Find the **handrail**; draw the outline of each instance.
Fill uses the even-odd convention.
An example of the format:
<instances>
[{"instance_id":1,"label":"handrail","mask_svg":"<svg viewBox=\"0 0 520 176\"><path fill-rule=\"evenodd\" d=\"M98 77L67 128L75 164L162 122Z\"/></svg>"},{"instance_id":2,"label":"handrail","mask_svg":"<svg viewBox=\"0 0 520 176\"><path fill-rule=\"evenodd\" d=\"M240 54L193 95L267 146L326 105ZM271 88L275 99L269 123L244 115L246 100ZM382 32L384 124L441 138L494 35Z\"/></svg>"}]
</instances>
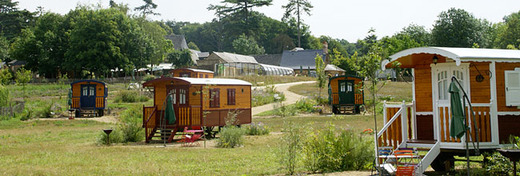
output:
<instances>
[{"instance_id":1,"label":"handrail","mask_svg":"<svg viewBox=\"0 0 520 176\"><path fill-rule=\"evenodd\" d=\"M392 124L398 117L402 114L403 108L400 108L400 110L396 112L392 118L386 123L382 129L378 132L377 137L377 138L381 137L381 136Z\"/></svg>"},{"instance_id":2,"label":"handrail","mask_svg":"<svg viewBox=\"0 0 520 176\"><path fill-rule=\"evenodd\" d=\"M154 105L154 110L149 116L145 122L145 124L149 124L148 123L151 119L151 118L155 113L157 109L156 105L155 107Z\"/></svg>"},{"instance_id":3,"label":"handrail","mask_svg":"<svg viewBox=\"0 0 520 176\"><path fill-rule=\"evenodd\" d=\"M471 113L471 115L474 127L474 130L476 130L476 132L480 131L475 122L475 116L473 108L470 100L466 92L458 80L455 76L452 76L451 80L453 81L451 82L456 82L460 88L463 94L463 106L464 108L467 100ZM480 143L478 134L474 136L476 136L477 144L475 151L478 156L480 154L479 147L479 143ZM466 120L465 122L466 124L464 125L467 125L468 122L467 121L469 117L467 115L465 111L463 111L463 114ZM469 134L467 134L467 129L466 132L466 138L471 137L471 135ZM468 160L469 160L468 153L467 156ZM469 141L466 141L466 146L468 142ZM474 142L473 140L473 145L475 145ZM466 148L468 148L467 145ZM469 165L469 161L468 164ZM467 167L469 168L469 166Z\"/></svg>"}]
</instances>

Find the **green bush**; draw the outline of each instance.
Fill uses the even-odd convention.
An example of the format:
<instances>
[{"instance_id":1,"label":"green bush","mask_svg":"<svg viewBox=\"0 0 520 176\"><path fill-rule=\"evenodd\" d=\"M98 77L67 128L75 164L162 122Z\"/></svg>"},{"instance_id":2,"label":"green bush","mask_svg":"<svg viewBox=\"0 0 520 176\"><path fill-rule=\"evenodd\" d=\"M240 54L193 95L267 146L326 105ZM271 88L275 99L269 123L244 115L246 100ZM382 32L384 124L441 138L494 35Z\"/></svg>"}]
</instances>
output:
<instances>
[{"instance_id":1,"label":"green bush","mask_svg":"<svg viewBox=\"0 0 520 176\"><path fill-rule=\"evenodd\" d=\"M0 69L0 84L5 85L7 85L11 83L12 81L13 75L9 69Z\"/></svg>"},{"instance_id":2,"label":"green bush","mask_svg":"<svg viewBox=\"0 0 520 176\"><path fill-rule=\"evenodd\" d=\"M113 143L119 143L123 142L122 135L120 131L118 130L113 130L109 136L110 138L108 141L108 136L104 131L100 131L98 135L98 137L96 143L100 145L109 145Z\"/></svg>"},{"instance_id":3,"label":"green bush","mask_svg":"<svg viewBox=\"0 0 520 176\"><path fill-rule=\"evenodd\" d=\"M137 91L129 90L124 90L117 92L117 93L114 100L115 103L121 103L121 102L125 103L144 102L148 101L149 98L143 95L139 95L141 94Z\"/></svg>"},{"instance_id":4,"label":"green bush","mask_svg":"<svg viewBox=\"0 0 520 176\"><path fill-rule=\"evenodd\" d=\"M220 136L217 142L217 146L223 148L231 148L238 147L242 145L243 145L243 140L244 130L238 127L234 126L226 126L221 130L220 135Z\"/></svg>"},{"instance_id":5,"label":"green bush","mask_svg":"<svg viewBox=\"0 0 520 176\"><path fill-rule=\"evenodd\" d=\"M10 90L5 87L1 85L0 86L0 107L5 107L9 106L10 100L9 91Z\"/></svg>"},{"instance_id":6,"label":"green bush","mask_svg":"<svg viewBox=\"0 0 520 176\"><path fill-rule=\"evenodd\" d=\"M302 141L305 136L303 132L303 127L302 127L290 122L284 122L283 135L281 139L281 146L277 152L277 156L280 156L278 161L283 169L287 170L287 174L293 175L298 167L298 164L301 159L301 155Z\"/></svg>"},{"instance_id":7,"label":"green bush","mask_svg":"<svg viewBox=\"0 0 520 176\"><path fill-rule=\"evenodd\" d=\"M52 107L54 103L51 103L47 105L43 107L43 108L36 112L36 117L41 118L51 118L52 116Z\"/></svg>"},{"instance_id":8,"label":"green bush","mask_svg":"<svg viewBox=\"0 0 520 176\"><path fill-rule=\"evenodd\" d=\"M309 113L313 112L317 112L318 109L314 107L316 104L316 103L309 99L299 99L295 104L295 108L300 112L305 112Z\"/></svg>"},{"instance_id":9,"label":"green bush","mask_svg":"<svg viewBox=\"0 0 520 176\"><path fill-rule=\"evenodd\" d=\"M320 131L317 131L310 135L308 139L304 143L303 151L304 157L304 164L307 169L314 172L331 172L351 170L360 170L369 168L373 158L372 142L369 137L359 135L348 130L341 130L337 133L338 130L332 123L328 128Z\"/></svg>"},{"instance_id":10,"label":"green bush","mask_svg":"<svg viewBox=\"0 0 520 176\"><path fill-rule=\"evenodd\" d=\"M252 101L253 107L259 106L275 102L281 102L285 100L286 99L284 94L275 90L274 86L267 86L265 87L267 88L258 90L256 89L252 91Z\"/></svg>"},{"instance_id":11,"label":"green bush","mask_svg":"<svg viewBox=\"0 0 520 176\"><path fill-rule=\"evenodd\" d=\"M142 120L141 118L142 110L140 105L134 105L122 112L121 116L120 117L120 121L118 124L118 131L120 131L122 135L122 139L121 142L138 142L144 140L144 134L142 126Z\"/></svg>"},{"instance_id":12,"label":"green bush","mask_svg":"<svg viewBox=\"0 0 520 176\"><path fill-rule=\"evenodd\" d=\"M293 116L299 111L292 105L288 105L288 106L281 103L277 105L274 105L274 113L276 116L283 117Z\"/></svg>"},{"instance_id":13,"label":"green bush","mask_svg":"<svg viewBox=\"0 0 520 176\"><path fill-rule=\"evenodd\" d=\"M489 161L487 166L486 169L491 175L511 175L513 170L512 171L513 166L513 162L512 162L507 158L503 156L498 152L494 152L489 158L488 156Z\"/></svg>"},{"instance_id":14,"label":"green bush","mask_svg":"<svg viewBox=\"0 0 520 176\"><path fill-rule=\"evenodd\" d=\"M143 81L146 81L144 82L149 81L155 79L155 76L153 75L148 74L144 76Z\"/></svg>"},{"instance_id":15,"label":"green bush","mask_svg":"<svg viewBox=\"0 0 520 176\"><path fill-rule=\"evenodd\" d=\"M264 123L259 122L258 124L254 123L252 123L245 128L246 132L244 132L248 135L264 135L269 134L270 131L268 127L263 124Z\"/></svg>"}]
</instances>

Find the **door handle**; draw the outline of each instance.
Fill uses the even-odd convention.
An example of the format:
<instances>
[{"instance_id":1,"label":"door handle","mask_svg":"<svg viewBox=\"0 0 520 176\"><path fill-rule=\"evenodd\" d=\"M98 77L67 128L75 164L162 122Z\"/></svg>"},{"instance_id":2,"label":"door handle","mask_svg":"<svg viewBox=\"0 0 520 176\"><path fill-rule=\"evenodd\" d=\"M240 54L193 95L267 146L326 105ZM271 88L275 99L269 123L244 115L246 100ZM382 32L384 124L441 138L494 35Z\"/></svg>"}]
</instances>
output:
<instances>
[{"instance_id":1,"label":"door handle","mask_svg":"<svg viewBox=\"0 0 520 176\"><path fill-rule=\"evenodd\" d=\"M506 91L508 91L508 87L506 87Z\"/></svg>"}]
</instances>

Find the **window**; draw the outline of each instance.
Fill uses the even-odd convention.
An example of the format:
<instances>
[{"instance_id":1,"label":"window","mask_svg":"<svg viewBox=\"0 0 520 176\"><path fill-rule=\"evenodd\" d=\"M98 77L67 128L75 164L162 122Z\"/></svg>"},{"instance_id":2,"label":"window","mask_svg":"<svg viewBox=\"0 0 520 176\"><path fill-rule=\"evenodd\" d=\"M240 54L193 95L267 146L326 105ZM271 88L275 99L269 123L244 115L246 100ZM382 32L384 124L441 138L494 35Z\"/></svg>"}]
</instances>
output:
<instances>
[{"instance_id":1,"label":"window","mask_svg":"<svg viewBox=\"0 0 520 176\"><path fill-rule=\"evenodd\" d=\"M219 105L220 100L219 96L220 92L218 88L213 88L215 89L210 89L209 94L210 92L210 107L212 108L216 108L220 107L220 103Z\"/></svg>"},{"instance_id":2,"label":"window","mask_svg":"<svg viewBox=\"0 0 520 176\"><path fill-rule=\"evenodd\" d=\"M95 86L90 86L90 96L95 96Z\"/></svg>"},{"instance_id":3,"label":"window","mask_svg":"<svg viewBox=\"0 0 520 176\"><path fill-rule=\"evenodd\" d=\"M190 74L188 73L182 73L181 72L180 77L190 77Z\"/></svg>"},{"instance_id":4,"label":"window","mask_svg":"<svg viewBox=\"0 0 520 176\"><path fill-rule=\"evenodd\" d=\"M236 95L235 89L227 89L227 104L230 105L235 105L235 93Z\"/></svg>"},{"instance_id":5,"label":"window","mask_svg":"<svg viewBox=\"0 0 520 176\"><path fill-rule=\"evenodd\" d=\"M505 71L505 82L506 102L506 106L520 106L520 68L517 68L513 71Z\"/></svg>"},{"instance_id":6,"label":"window","mask_svg":"<svg viewBox=\"0 0 520 176\"><path fill-rule=\"evenodd\" d=\"M208 78L208 74L207 75L206 73L205 78Z\"/></svg>"},{"instance_id":7,"label":"window","mask_svg":"<svg viewBox=\"0 0 520 176\"><path fill-rule=\"evenodd\" d=\"M199 78L203 78L203 74L199 74Z\"/></svg>"},{"instance_id":8,"label":"window","mask_svg":"<svg viewBox=\"0 0 520 176\"><path fill-rule=\"evenodd\" d=\"M345 92L346 90L345 82L341 82L340 85L340 90L341 92Z\"/></svg>"},{"instance_id":9,"label":"window","mask_svg":"<svg viewBox=\"0 0 520 176\"><path fill-rule=\"evenodd\" d=\"M170 93L172 96L173 104L176 104L176 89L172 89L171 88Z\"/></svg>"},{"instance_id":10,"label":"window","mask_svg":"<svg viewBox=\"0 0 520 176\"><path fill-rule=\"evenodd\" d=\"M179 104L184 105L182 104L186 104L186 89L179 89Z\"/></svg>"},{"instance_id":11,"label":"window","mask_svg":"<svg viewBox=\"0 0 520 176\"><path fill-rule=\"evenodd\" d=\"M353 84L350 82L348 82L347 85L347 90L348 92L352 92L353 90Z\"/></svg>"},{"instance_id":12,"label":"window","mask_svg":"<svg viewBox=\"0 0 520 176\"><path fill-rule=\"evenodd\" d=\"M88 87L84 86L86 87L82 87L82 96L88 96Z\"/></svg>"}]
</instances>

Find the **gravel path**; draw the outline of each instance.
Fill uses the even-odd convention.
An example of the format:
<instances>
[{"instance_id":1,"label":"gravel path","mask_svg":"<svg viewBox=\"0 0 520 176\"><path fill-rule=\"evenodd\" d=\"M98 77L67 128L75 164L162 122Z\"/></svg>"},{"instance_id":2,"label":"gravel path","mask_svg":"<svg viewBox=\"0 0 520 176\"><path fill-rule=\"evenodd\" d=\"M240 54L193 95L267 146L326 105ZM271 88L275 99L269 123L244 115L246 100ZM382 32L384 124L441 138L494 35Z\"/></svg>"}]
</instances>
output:
<instances>
[{"instance_id":1,"label":"gravel path","mask_svg":"<svg viewBox=\"0 0 520 176\"><path fill-rule=\"evenodd\" d=\"M301 98L305 97L304 96L297 94L294 93L288 90L289 88L290 87L295 85L313 83L317 81L304 81L302 82L294 82L290 83L276 84L274 85L277 92L278 91L284 93L286 100L282 102L285 105L293 104ZM252 108L252 112L253 118L258 114L267 111L272 110L274 105L278 103L270 103L272 104L268 104ZM262 87L252 87L252 89L262 89L266 87L264 86L260 86Z\"/></svg>"}]
</instances>

